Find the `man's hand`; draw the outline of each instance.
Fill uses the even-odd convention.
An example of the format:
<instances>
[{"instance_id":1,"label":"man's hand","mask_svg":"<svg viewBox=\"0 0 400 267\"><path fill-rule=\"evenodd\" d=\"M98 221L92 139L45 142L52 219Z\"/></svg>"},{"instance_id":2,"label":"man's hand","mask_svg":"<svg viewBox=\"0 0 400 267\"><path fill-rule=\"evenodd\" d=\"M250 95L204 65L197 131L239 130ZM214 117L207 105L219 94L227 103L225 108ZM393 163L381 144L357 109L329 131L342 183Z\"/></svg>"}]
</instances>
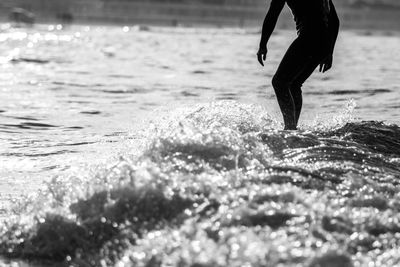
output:
<instances>
[{"instance_id":1,"label":"man's hand","mask_svg":"<svg viewBox=\"0 0 400 267\"><path fill-rule=\"evenodd\" d=\"M329 70L332 66L333 59L332 55L328 55L325 59L323 59L319 65L319 72L323 72L323 73Z\"/></svg>"},{"instance_id":2,"label":"man's hand","mask_svg":"<svg viewBox=\"0 0 400 267\"><path fill-rule=\"evenodd\" d=\"M267 48L260 48L257 53L257 58L259 63L263 66L264 66L263 60L264 62L266 59L266 55L268 51Z\"/></svg>"}]
</instances>

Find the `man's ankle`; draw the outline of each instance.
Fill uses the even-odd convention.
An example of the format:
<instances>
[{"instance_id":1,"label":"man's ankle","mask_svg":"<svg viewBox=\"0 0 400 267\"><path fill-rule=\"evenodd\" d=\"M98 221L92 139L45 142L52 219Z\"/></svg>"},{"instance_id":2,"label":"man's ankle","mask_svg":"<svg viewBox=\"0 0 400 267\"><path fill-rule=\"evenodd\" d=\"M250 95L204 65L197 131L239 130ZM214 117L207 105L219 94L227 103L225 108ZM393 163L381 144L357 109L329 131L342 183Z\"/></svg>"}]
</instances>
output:
<instances>
[{"instance_id":1,"label":"man's ankle","mask_svg":"<svg viewBox=\"0 0 400 267\"><path fill-rule=\"evenodd\" d=\"M285 125L284 130L297 130L297 126L295 125Z\"/></svg>"}]
</instances>

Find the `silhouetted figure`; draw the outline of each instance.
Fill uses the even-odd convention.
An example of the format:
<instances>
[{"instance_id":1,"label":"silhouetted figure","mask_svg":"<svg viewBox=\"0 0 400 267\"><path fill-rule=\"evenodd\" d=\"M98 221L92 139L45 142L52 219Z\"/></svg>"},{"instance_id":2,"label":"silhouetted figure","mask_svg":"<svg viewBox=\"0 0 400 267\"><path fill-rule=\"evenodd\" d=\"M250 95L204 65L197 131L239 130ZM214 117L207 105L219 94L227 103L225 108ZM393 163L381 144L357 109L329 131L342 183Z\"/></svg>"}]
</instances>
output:
<instances>
[{"instance_id":1,"label":"silhouetted figure","mask_svg":"<svg viewBox=\"0 0 400 267\"><path fill-rule=\"evenodd\" d=\"M35 21L35 15L31 12L22 8L13 8L10 13L9 16L10 21L11 21L18 24L22 24L33 25Z\"/></svg>"},{"instance_id":2,"label":"silhouetted figure","mask_svg":"<svg viewBox=\"0 0 400 267\"><path fill-rule=\"evenodd\" d=\"M296 25L297 32L298 36L290 46L283 58L272 80L272 84L284 119L285 130L296 130L302 106L302 93L301 89L302 85L305 81L312 73L319 64L321 73L331 69L333 57L332 56L338 33L339 27L339 20L334 6L331 0L271 0L271 4L264 20L259 50L257 54L258 60L263 67L266 59L267 49L267 43L275 27L278 18L285 4L286 3L292 11Z\"/></svg>"}]
</instances>

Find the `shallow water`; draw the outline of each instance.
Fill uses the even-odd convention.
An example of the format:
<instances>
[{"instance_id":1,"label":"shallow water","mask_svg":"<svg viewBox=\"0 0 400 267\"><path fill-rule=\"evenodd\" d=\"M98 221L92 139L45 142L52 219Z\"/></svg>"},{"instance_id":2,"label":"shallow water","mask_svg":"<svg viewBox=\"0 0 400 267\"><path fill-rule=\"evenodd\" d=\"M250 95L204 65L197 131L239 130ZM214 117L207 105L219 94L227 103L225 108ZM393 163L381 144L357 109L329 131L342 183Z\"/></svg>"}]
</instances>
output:
<instances>
[{"instance_id":1,"label":"shallow water","mask_svg":"<svg viewBox=\"0 0 400 267\"><path fill-rule=\"evenodd\" d=\"M400 55L396 52L400 39L396 33L342 32L338 41L334 69L325 75L315 73L304 86L304 111L299 132L281 132L280 115L269 81L293 35L282 30L271 39L268 65L263 69L258 66L254 56L259 36L254 31L237 29L202 29L119 27L75 27L64 29L51 26L40 26L30 29L13 29L3 24L0 36L0 96L2 103L0 114L0 193L3 222L0 253L7 257L71 264L77 266L259 266L314 266L329 261L337 262L338 266L362 266L371 261L377 266L392 266L399 264L398 245L400 226L398 215L399 199L398 179L400 175L399 83Z\"/></svg>"}]
</instances>

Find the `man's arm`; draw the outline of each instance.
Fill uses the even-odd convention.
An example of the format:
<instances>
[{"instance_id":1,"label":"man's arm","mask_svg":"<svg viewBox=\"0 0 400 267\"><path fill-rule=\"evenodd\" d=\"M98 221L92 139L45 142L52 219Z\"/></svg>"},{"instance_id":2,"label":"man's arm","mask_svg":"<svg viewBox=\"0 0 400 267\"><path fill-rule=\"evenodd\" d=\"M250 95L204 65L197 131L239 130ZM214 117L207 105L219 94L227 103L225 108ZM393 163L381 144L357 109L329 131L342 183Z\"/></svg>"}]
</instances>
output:
<instances>
[{"instance_id":1,"label":"man's arm","mask_svg":"<svg viewBox=\"0 0 400 267\"><path fill-rule=\"evenodd\" d=\"M329 52L332 56L334 49L338 34L340 22L335 8L333 4L332 0L330 0L330 6L329 21L329 25L328 23L330 41Z\"/></svg>"},{"instance_id":2,"label":"man's arm","mask_svg":"<svg viewBox=\"0 0 400 267\"><path fill-rule=\"evenodd\" d=\"M264 20L262 28L262 32L260 44L258 54L257 52L258 60L262 66L263 64L263 60L267 59L266 58L267 50L267 44L270 37L276 25L279 16L284 6L285 2L285 0L271 0L270 8L269 9Z\"/></svg>"},{"instance_id":3,"label":"man's arm","mask_svg":"<svg viewBox=\"0 0 400 267\"><path fill-rule=\"evenodd\" d=\"M331 68L332 67L333 59L333 53L337 38L339 29L339 23L340 25L339 19L334 6L332 0L329 0L330 8L329 18L328 22L329 40L327 55L324 59L320 64L319 69L320 72L325 72Z\"/></svg>"}]
</instances>

